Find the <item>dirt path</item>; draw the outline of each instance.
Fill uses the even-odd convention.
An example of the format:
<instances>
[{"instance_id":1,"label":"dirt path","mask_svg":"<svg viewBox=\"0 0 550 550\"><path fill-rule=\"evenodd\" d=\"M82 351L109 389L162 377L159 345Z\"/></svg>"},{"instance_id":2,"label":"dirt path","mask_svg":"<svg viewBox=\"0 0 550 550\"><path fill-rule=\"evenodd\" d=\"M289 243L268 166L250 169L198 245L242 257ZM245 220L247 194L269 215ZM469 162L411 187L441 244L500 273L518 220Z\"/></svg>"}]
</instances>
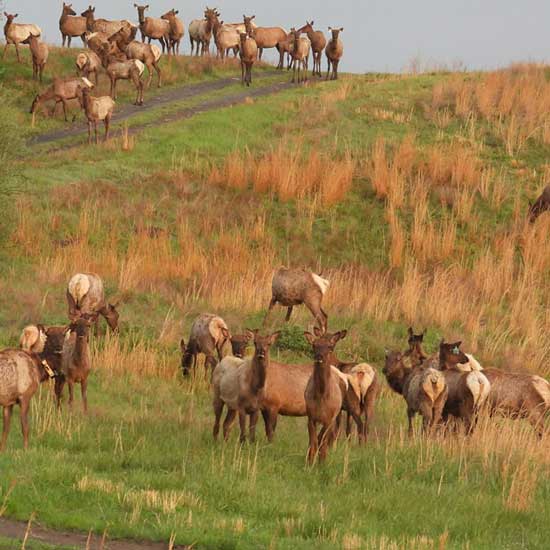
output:
<instances>
[{"instance_id":1,"label":"dirt path","mask_svg":"<svg viewBox=\"0 0 550 550\"><path fill-rule=\"evenodd\" d=\"M153 121L134 125L129 128L129 134L138 132L144 129L191 117L196 114L243 103L249 98L259 97L272 94L292 86L289 82L284 82L248 88L238 93L229 96L208 100L192 107L186 108L164 115ZM217 91L239 82L239 78L233 77L210 82L206 82L175 88L150 99L141 107L130 104L126 104L116 111L113 117L114 124L156 108ZM87 126L79 124L70 128L53 131L35 136L29 140L29 145L34 145L51 143L71 137L87 135ZM271 72L261 77L269 77L280 76L280 73ZM81 143L76 143L59 147L59 149L71 148Z\"/></svg>"},{"instance_id":2,"label":"dirt path","mask_svg":"<svg viewBox=\"0 0 550 550\"><path fill-rule=\"evenodd\" d=\"M28 540L50 545L54 547L58 545L70 548L96 550L167 550L169 547L169 542L162 543L154 542L110 539L107 534L104 540L102 535L91 535L69 531L56 531L39 526L38 524L32 523ZM15 521L4 518L0 518L0 536L11 539L23 540L28 526L26 522ZM191 549L192 546L175 545L171 547L175 550L180 550Z\"/></svg>"}]
</instances>

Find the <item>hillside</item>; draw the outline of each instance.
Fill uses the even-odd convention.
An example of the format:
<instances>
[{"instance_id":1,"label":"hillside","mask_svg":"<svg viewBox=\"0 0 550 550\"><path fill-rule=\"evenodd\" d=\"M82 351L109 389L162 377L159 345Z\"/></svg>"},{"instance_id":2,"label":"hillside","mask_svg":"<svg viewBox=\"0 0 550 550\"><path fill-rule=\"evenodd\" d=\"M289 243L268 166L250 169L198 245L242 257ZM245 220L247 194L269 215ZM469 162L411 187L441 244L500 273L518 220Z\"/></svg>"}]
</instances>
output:
<instances>
[{"instance_id":1,"label":"hillside","mask_svg":"<svg viewBox=\"0 0 550 550\"><path fill-rule=\"evenodd\" d=\"M458 340L484 364L549 376L550 215L544 214L533 225L526 222L528 204L550 180L547 161L550 141L549 72L528 64L493 73L371 74L287 89L235 105L164 122L173 111L241 91L238 84L126 119L129 136L116 125L109 143L91 148L72 138L41 145L24 145L29 138L65 126L59 121L43 120L31 131L28 110L35 89L27 84L30 68L16 66L10 57L0 73L0 160L4 150L0 266L0 344L15 347L22 327L29 323L62 324L66 320L65 285L77 270L101 273L109 296L121 300L121 333L94 338L89 416L56 411L46 386L32 405L31 449L23 454L17 426L11 432L7 451L0 461L0 515L26 520L34 511L37 522L61 529L108 531L108 536L168 540L201 548L482 548L543 547L548 537L550 441L537 441L528 423L485 419L475 434L406 438L406 405L383 381L370 440L364 447L341 440L325 466L305 468L307 433L304 419L280 419L275 444L267 445L261 428L257 444L239 447L235 427L229 444L213 443L210 394L200 366L192 380L181 379L179 342L199 312L216 311L236 333L260 325L269 302L271 273L279 265L311 267L332 281L325 303L331 330L348 329L349 335L338 347L339 356L383 366L385 349L404 349L408 325L428 329L426 348L434 352L441 337ZM272 355L286 363L311 360L303 332L312 322L304 308L296 308L291 323L285 326L281 307L271 317L270 328L284 331ZM188 60L168 86L213 80L239 72L236 66L189 70ZM287 73L273 77L265 67L258 84L288 81ZM70 63L56 51L53 63ZM132 135L132 126L149 123Z\"/></svg>"}]
</instances>

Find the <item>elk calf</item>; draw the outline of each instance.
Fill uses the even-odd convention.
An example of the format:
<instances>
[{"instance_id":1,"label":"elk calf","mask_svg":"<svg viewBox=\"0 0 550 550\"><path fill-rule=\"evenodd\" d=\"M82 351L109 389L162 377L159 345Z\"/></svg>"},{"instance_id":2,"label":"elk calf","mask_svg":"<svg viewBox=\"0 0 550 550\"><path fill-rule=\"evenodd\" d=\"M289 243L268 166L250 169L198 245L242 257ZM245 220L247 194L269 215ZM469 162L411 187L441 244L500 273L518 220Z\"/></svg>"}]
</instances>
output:
<instances>
[{"instance_id":1,"label":"elk calf","mask_svg":"<svg viewBox=\"0 0 550 550\"><path fill-rule=\"evenodd\" d=\"M239 53L241 61L242 77L241 81L243 85L250 86L252 79L252 67L257 56L258 52L258 48L254 39L250 37L247 33L240 33L240 44Z\"/></svg>"},{"instance_id":2,"label":"elk calf","mask_svg":"<svg viewBox=\"0 0 550 550\"><path fill-rule=\"evenodd\" d=\"M335 80L338 79L338 65L343 55L344 47L339 35L344 30L343 28L335 29L329 26L329 31L331 31L332 36L325 49L325 52L327 59L328 66L326 80L328 80L330 75L331 80ZM331 71L331 66L332 68L332 74Z\"/></svg>"},{"instance_id":3,"label":"elk calf","mask_svg":"<svg viewBox=\"0 0 550 550\"><path fill-rule=\"evenodd\" d=\"M48 59L49 50L47 45L39 40L39 35L36 35L31 32L28 38L22 43L29 44L31 52L33 67L33 79L37 79L37 77L41 83L44 68Z\"/></svg>"}]
</instances>

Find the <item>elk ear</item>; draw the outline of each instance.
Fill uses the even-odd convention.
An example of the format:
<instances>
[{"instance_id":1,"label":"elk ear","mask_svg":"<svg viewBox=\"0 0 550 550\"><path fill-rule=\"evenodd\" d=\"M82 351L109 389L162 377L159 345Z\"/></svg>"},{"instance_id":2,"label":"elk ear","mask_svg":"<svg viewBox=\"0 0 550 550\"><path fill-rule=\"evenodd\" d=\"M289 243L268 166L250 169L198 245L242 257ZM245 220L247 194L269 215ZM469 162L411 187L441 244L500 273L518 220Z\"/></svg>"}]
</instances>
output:
<instances>
[{"instance_id":1,"label":"elk ear","mask_svg":"<svg viewBox=\"0 0 550 550\"><path fill-rule=\"evenodd\" d=\"M178 14L179 12L179 10L175 10L174 13L174 14Z\"/></svg>"},{"instance_id":2,"label":"elk ear","mask_svg":"<svg viewBox=\"0 0 550 550\"><path fill-rule=\"evenodd\" d=\"M256 16L254 14L250 19L253 20L251 19L255 19Z\"/></svg>"},{"instance_id":3,"label":"elk ear","mask_svg":"<svg viewBox=\"0 0 550 550\"><path fill-rule=\"evenodd\" d=\"M343 330L338 332L335 336L337 336L337 340L335 341L338 341L345 338L346 337L348 333L347 329L345 329Z\"/></svg>"},{"instance_id":4,"label":"elk ear","mask_svg":"<svg viewBox=\"0 0 550 550\"><path fill-rule=\"evenodd\" d=\"M408 330L408 336L411 337L415 334L414 333L412 327L409 327Z\"/></svg>"},{"instance_id":5,"label":"elk ear","mask_svg":"<svg viewBox=\"0 0 550 550\"><path fill-rule=\"evenodd\" d=\"M254 338L256 334L258 331L258 329L251 330L249 329L245 329L245 333L249 340Z\"/></svg>"},{"instance_id":6,"label":"elk ear","mask_svg":"<svg viewBox=\"0 0 550 550\"><path fill-rule=\"evenodd\" d=\"M344 27L342 27L339 29L341 33L342 32L344 31Z\"/></svg>"},{"instance_id":7,"label":"elk ear","mask_svg":"<svg viewBox=\"0 0 550 550\"><path fill-rule=\"evenodd\" d=\"M323 334L323 332L319 327L315 326L313 330L314 334L317 338L320 338Z\"/></svg>"},{"instance_id":8,"label":"elk ear","mask_svg":"<svg viewBox=\"0 0 550 550\"><path fill-rule=\"evenodd\" d=\"M269 339L269 345L271 345L275 343L279 337L281 333L281 331L277 331L272 334L271 335Z\"/></svg>"},{"instance_id":9,"label":"elk ear","mask_svg":"<svg viewBox=\"0 0 550 550\"><path fill-rule=\"evenodd\" d=\"M389 351L386 347L384 350L385 355L386 359L389 355L390 353L390 349Z\"/></svg>"},{"instance_id":10,"label":"elk ear","mask_svg":"<svg viewBox=\"0 0 550 550\"><path fill-rule=\"evenodd\" d=\"M332 27L329 26L328 29L330 32L332 29Z\"/></svg>"},{"instance_id":11,"label":"elk ear","mask_svg":"<svg viewBox=\"0 0 550 550\"><path fill-rule=\"evenodd\" d=\"M313 20L308 24L312 26L314 25L314 21Z\"/></svg>"},{"instance_id":12,"label":"elk ear","mask_svg":"<svg viewBox=\"0 0 550 550\"><path fill-rule=\"evenodd\" d=\"M304 334L305 339L306 339L312 346L316 339L316 338L314 335L307 331L305 331Z\"/></svg>"},{"instance_id":13,"label":"elk ear","mask_svg":"<svg viewBox=\"0 0 550 550\"><path fill-rule=\"evenodd\" d=\"M180 349L182 353L185 353L186 349L185 340L182 338L180 341Z\"/></svg>"}]
</instances>

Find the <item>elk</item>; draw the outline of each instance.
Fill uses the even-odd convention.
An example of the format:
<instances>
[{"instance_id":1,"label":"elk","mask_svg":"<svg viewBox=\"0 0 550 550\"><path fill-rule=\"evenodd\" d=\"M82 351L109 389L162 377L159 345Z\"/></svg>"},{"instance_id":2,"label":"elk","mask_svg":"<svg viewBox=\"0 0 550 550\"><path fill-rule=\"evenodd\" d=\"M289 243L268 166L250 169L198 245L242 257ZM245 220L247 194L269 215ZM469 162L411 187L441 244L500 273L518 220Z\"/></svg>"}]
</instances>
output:
<instances>
[{"instance_id":1,"label":"elk","mask_svg":"<svg viewBox=\"0 0 550 550\"><path fill-rule=\"evenodd\" d=\"M206 313L198 316L193 323L191 329L187 346L182 338L180 342L180 347L182 354L181 366L183 375L188 376L191 367L196 368L197 356L200 352L205 355L205 376L207 375L209 367L213 370L216 365L215 355L217 354L220 361L223 357L223 349L226 342L230 340L231 336L228 328L225 322L221 317L210 313Z\"/></svg>"},{"instance_id":2,"label":"elk","mask_svg":"<svg viewBox=\"0 0 550 550\"><path fill-rule=\"evenodd\" d=\"M38 78L41 83L44 69L48 58L49 52L47 44L40 41L38 36L31 32L28 38L22 43L29 44L31 52L33 68L33 80Z\"/></svg>"},{"instance_id":3,"label":"elk","mask_svg":"<svg viewBox=\"0 0 550 550\"><path fill-rule=\"evenodd\" d=\"M269 48L278 48L279 42L285 39L287 35L286 31L279 27L261 27L253 26L252 22L255 18L255 15L250 17L243 15L245 29L249 36L256 41L258 49L258 57L261 61L263 50Z\"/></svg>"},{"instance_id":4,"label":"elk","mask_svg":"<svg viewBox=\"0 0 550 550\"><path fill-rule=\"evenodd\" d=\"M336 420L342 408L343 402L343 396L347 392L348 386L346 377L330 365L330 359L335 346L339 340L346 336L346 330L319 338L308 332L303 333L313 349L314 359L313 372L306 386L304 394L308 424L309 443L308 450L308 463L312 464L318 456L320 462L325 460L328 448L332 445L337 435ZM317 427L320 423L321 427L317 434Z\"/></svg>"},{"instance_id":5,"label":"elk","mask_svg":"<svg viewBox=\"0 0 550 550\"><path fill-rule=\"evenodd\" d=\"M92 50L88 50L77 55L75 63L77 70L77 74L83 76L88 79L91 79L92 73L95 78L95 85L98 86L98 81L99 71L102 65L100 57Z\"/></svg>"},{"instance_id":6,"label":"elk","mask_svg":"<svg viewBox=\"0 0 550 550\"><path fill-rule=\"evenodd\" d=\"M550 185L547 185L534 203L530 203L529 210L529 214L528 218L530 223L534 223L539 216L544 212L550 210Z\"/></svg>"},{"instance_id":7,"label":"elk","mask_svg":"<svg viewBox=\"0 0 550 550\"><path fill-rule=\"evenodd\" d=\"M293 36L290 32L284 39L279 41L277 48L279 52L279 62L277 68L281 70L284 68L284 58L285 52L287 55L287 71L291 68L292 59L291 54L293 46Z\"/></svg>"},{"instance_id":8,"label":"elk","mask_svg":"<svg viewBox=\"0 0 550 550\"><path fill-rule=\"evenodd\" d=\"M237 335L231 335L230 340L232 351L233 356L241 359L245 356L249 341L253 338L253 334L249 332L245 332L245 333Z\"/></svg>"},{"instance_id":9,"label":"elk","mask_svg":"<svg viewBox=\"0 0 550 550\"><path fill-rule=\"evenodd\" d=\"M292 29L291 34L293 37L293 41L291 50L291 54L293 70L292 84L296 82L296 68L298 65L298 83L307 81L308 62L310 50L310 42L308 38L302 37L300 35L300 31Z\"/></svg>"},{"instance_id":10,"label":"elk","mask_svg":"<svg viewBox=\"0 0 550 550\"><path fill-rule=\"evenodd\" d=\"M109 96L94 97L90 95L90 89L79 87L77 91L77 96L88 122L88 144L91 144L92 137L91 136L92 126L94 127L95 139L95 143L99 144L98 135L98 122L103 120L105 128L104 142L108 140L109 134L110 122L114 111L115 103L113 99Z\"/></svg>"},{"instance_id":11,"label":"elk","mask_svg":"<svg viewBox=\"0 0 550 550\"><path fill-rule=\"evenodd\" d=\"M71 43L72 37L80 37L85 47L86 44L87 21L85 17L77 16L75 11L72 8L72 4L66 4L63 1L62 13L59 22L59 27L62 37L62 47L65 47L65 42L67 39L67 47L70 47Z\"/></svg>"},{"instance_id":12,"label":"elk","mask_svg":"<svg viewBox=\"0 0 550 550\"><path fill-rule=\"evenodd\" d=\"M314 273L309 270L298 268L289 268L281 267L275 273L272 280L272 296L267 313L264 319L264 325L274 306L278 303L283 306L288 308L285 320L287 323L291 316L294 306L304 304L310 311L318 323L322 331L326 331L328 320L328 316L322 308L322 300L329 286L329 281Z\"/></svg>"},{"instance_id":13,"label":"elk","mask_svg":"<svg viewBox=\"0 0 550 550\"><path fill-rule=\"evenodd\" d=\"M171 49L174 55L179 54L180 43L184 35L184 26L182 21L177 16L179 10L172 9L161 16L161 19L169 21L169 36L168 52L169 54Z\"/></svg>"},{"instance_id":14,"label":"elk","mask_svg":"<svg viewBox=\"0 0 550 550\"><path fill-rule=\"evenodd\" d=\"M434 426L438 425L441 419L448 393L447 385L443 373L433 368L417 367L413 368L404 361L404 355L397 351L387 351L383 372L391 389L404 397L407 404L408 428L409 437L413 435L413 420L416 413L420 414L423 420L422 424L424 433L431 432Z\"/></svg>"},{"instance_id":15,"label":"elk","mask_svg":"<svg viewBox=\"0 0 550 550\"><path fill-rule=\"evenodd\" d=\"M221 57L223 62L229 50L233 50L235 55L240 45L240 32L244 32L233 26L224 25L223 22L220 22L214 26L214 35L217 48L217 57Z\"/></svg>"},{"instance_id":16,"label":"elk","mask_svg":"<svg viewBox=\"0 0 550 550\"><path fill-rule=\"evenodd\" d=\"M62 376L59 383L55 385L56 396L58 407L60 406L61 398L65 383L67 383L69 390L69 407L72 408L74 397L74 385L79 383L81 386L81 393L83 410L86 415L88 410L87 395L87 380L91 370L91 362L88 341L90 327L93 321L93 317L83 314L69 325L69 337L65 339L62 354L62 367L61 365Z\"/></svg>"},{"instance_id":17,"label":"elk","mask_svg":"<svg viewBox=\"0 0 550 550\"><path fill-rule=\"evenodd\" d=\"M204 13L204 19L200 20L193 20L189 26L189 34L191 46L191 56L195 51L195 55L199 55L199 46L201 46L201 55L210 54L210 43L214 29L219 23L219 17L220 15L218 11L207 7ZM195 49L195 43L196 45L196 52Z\"/></svg>"},{"instance_id":18,"label":"elk","mask_svg":"<svg viewBox=\"0 0 550 550\"><path fill-rule=\"evenodd\" d=\"M122 60L111 54L109 46L104 46L101 56L103 66L111 82L110 91L110 95L113 100L117 100L116 85L118 80L131 80L136 88L136 97L134 105L143 105L143 90L144 86L141 77L144 71L145 66L141 61L133 59Z\"/></svg>"},{"instance_id":19,"label":"elk","mask_svg":"<svg viewBox=\"0 0 550 550\"><path fill-rule=\"evenodd\" d=\"M149 5L140 6L140 5L133 3L138 12L139 26L141 33L142 42L145 42L145 38L147 38L150 44L152 39L158 40L161 44L163 54L165 51L165 45L168 50L170 46L170 22L164 19L149 17L145 17L145 10L149 9Z\"/></svg>"},{"instance_id":20,"label":"elk","mask_svg":"<svg viewBox=\"0 0 550 550\"><path fill-rule=\"evenodd\" d=\"M310 22L306 21L306 25L300 29L301 32L305 32L311 43L311 48L313 56L313 67L312 76L322 76L321 67L321 61L322 53L326 46L326 39L322 31L315 31L313 28L314 21Z\"/></svg>"},{"instance_id":21,"label":"elk","mask_svg":"<svg viewBox=\"0 0 550 550\"><path fill-rule=\"evenodd\" d=\"M110 36L124 27L131 27L135 26L128 20L117 20L95 19L95 8L90 5L87 10L81 13L81 16L85 18L87 31L92 33L96 32L103 33L108 36Z\"/></svg>"},{"instance_id":22,"label":"elk","mask_svg":"<svg viewBox=\"0 0 550 550\"><path fill-rule=\"evenodd\" d=\"M3 409L3 427L2 438L0 442L0 452L5 449L9 432L14 405L19 404L24 449L28 449L29 430L28 414L31 400L41 383L47 381L49 377L37 353L27 352L20 349L6 349L0 352L0 405ZM36 351L42 351L39 347Z\"/></svg>"},{"instance_id":23,"label":"elk","mask_svg":"<svg viewBox=\"0 0 550 550\"><path fill-rule=\"evenodd\" d=\"M19 50L19 44L28 39L31 33L38 37L41 36L42 32L39 26L32 24L22 24L14 23L13 20L18 17L18 14L9 14L4 11L4 15L6 18L6 22L4 26L4 32L6 43L3 51L2 60L5 57L7 49L10 44L14 45L16 50L16 54L18 62L21 62Z\"/></svg>"},{"instance_id":24,"label":"elk","mask_svg":"<svg viewBox=\"0 0 550 550\"><path fill-rule=\"evenodd\" d=\"M109 45L109 36L104 33L98 32L87 32L86 35L87 45L90 50L93 51L96 55L101 56L104 47Z\"/></svg>"},{"instance_id":25,"label":"elk","mask_svg":"<svg viewBox=\"0 0 550 550\"><path fill-rule=\"evenodd\" d=\"M141 62L147 67L149 76L147 83L147 88L151 85L153 69L157 72L158 80L158 87L162 87L162 77L161 70L159 66L159 61L162 54L160 48L153 44L147 44L134 40L135 33L128 36L122 30L109 38L109 42L116 44L118 49L129 59L137 60Z\"/></svg>"},{"instance_id":26,"label":"elk","mask_svg":"<svg viewBox=\"0 0 550 550\"><path fill-rule=\"evenodd\" d=\"M39 105L46 101L53 100L55 101L54 113L58 103L62 103L65 121L67 122L67 101L77 98L77 88L81 85L92 89L93 85L87 78L81 77L73 77L75 78L64 79L54 78L52 85L43 92L35 97L31 106L30 111L32 118L32 127L35 123L35 115Z\"/></svg>"},{"instance_id":27,"label":"elk","mask_svg":"<svg viewBox=\"0 0 550 550\"><path fill-rule=\"evenodd\" d=\"M258 48L254 39L250 37L247 33L240 33L240 42L239 53L241 61L242 78L241 79L242 84L248 86L252 83L252 67L257 56L258 52Z\"/></svg>"},{"instance_id":28,"label":"elk","mask_svg":"<svg viewBox=\"0 0 550 550\"><path fill-rule=\"evenodd\" d=\"M77 273L69 280L67 288L66 295L68 306L68 317L74 323L79 317L86 316L96 321L99 315L103 316L111 330L118 331L119 314L117 310L118 302L112 303L108 303L105 298L104 287L103 282L100 276L94 273Z\"/></svg>"},{"instance_id":29,"label":"elk","mask_svg":"<svg viewBox=\"0 0 550 550\"><path fill-rule=\"evenodd\" d=\"M266 384L266 371L269 364L269 348L278 339L279 331L267 336L260 336L259 330L247 331L254 340L255 351L253 357L243 360L233 357L227 357L221 360L214 370L212 378L213 392L213 405L215 416L213 434L214 440L218 436L222 411L225 403L228 409L223 426L224 441L228 438L231 427L237 413L239 417L240 433L240 442L244 443L246 439L246 416L249 415L249 442L255 442L255 429Z\"/></svg>"},{"instance_id":30,"label":"elk","mask_svg":"<svg viewBox=\"0 0 550 550\"><path fill-rule=\"evenodd\" d=\"M339 37L339 34L344 30L343 27L336 29L329 27L329 31L331 31L332 37L327 44L325 50L328 66L326 80L328 80L330 75L331 80L338 80L338 66L343 54L344 46L343 48L343 43ZM332 68L332 75L331 72L331 66Z\"/></svg>"}]
</instances>

